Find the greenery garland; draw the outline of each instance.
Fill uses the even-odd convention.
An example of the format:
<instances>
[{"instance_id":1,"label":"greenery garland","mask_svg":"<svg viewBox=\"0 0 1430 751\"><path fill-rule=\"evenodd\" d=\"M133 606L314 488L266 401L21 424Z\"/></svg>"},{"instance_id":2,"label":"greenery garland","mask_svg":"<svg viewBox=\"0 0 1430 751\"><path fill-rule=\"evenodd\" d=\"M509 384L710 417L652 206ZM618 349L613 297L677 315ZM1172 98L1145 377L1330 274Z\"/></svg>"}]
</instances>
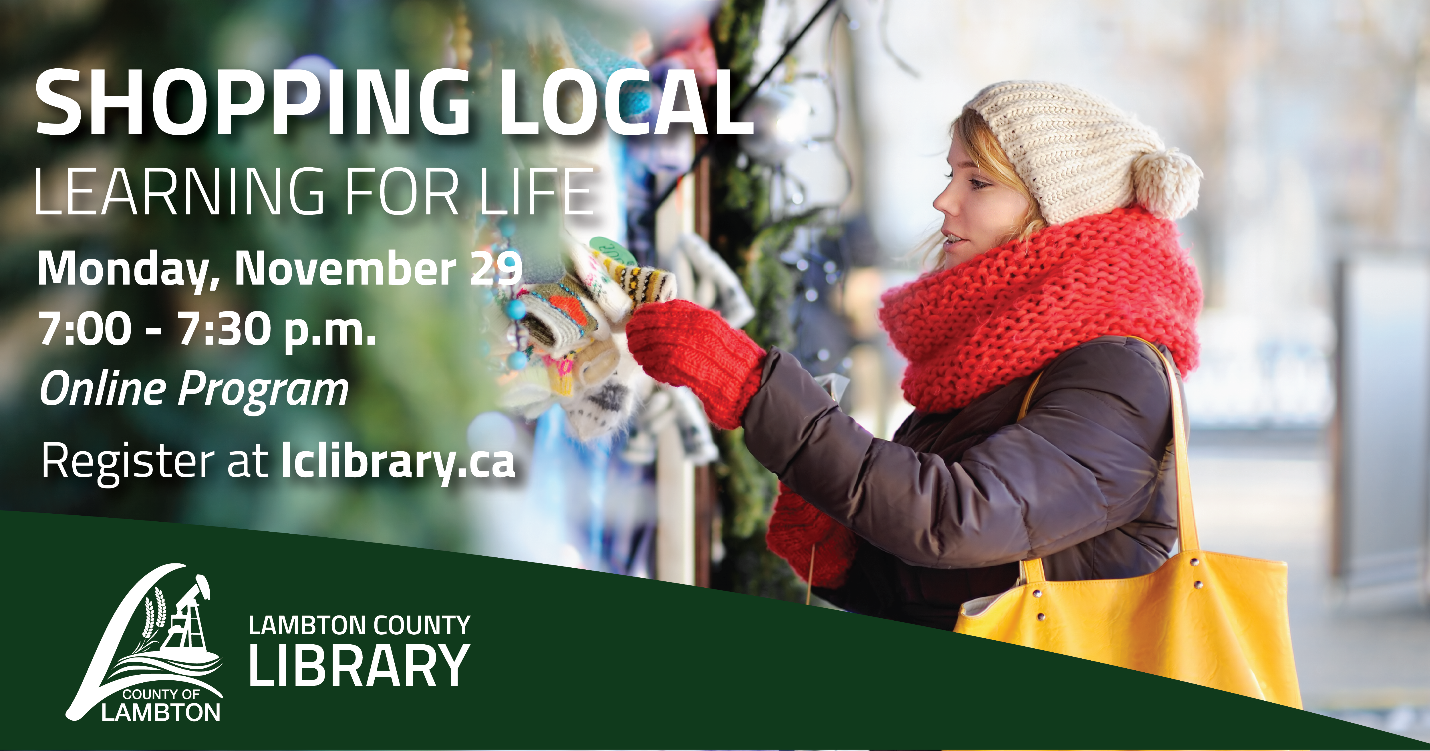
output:
<instances>
[{"instance_id":1,"label":"greenery garland","mask_svg":"<svg viewBox=\"0 0 1430 751\"><path fill-rule=\"evenodd\" d=\"M735 139L717 139L711 146L708 161L710 179L711 245L731 267L737 271L757 313L744 330L762 347L791 348L795 334L791 311L797 279L779 255L791 244L797 228L815 221L820 211L812 211L772 221L769 208L771 169L743 157ZM787 564L766 547L765 534L778 486L777 478L752 457L745 445L743 428L718 435L721 457L715 466L722 523L719 528L725 555L712 569L712 587L778 599L803 601L804 587ZM731 69L732 101L736 101L747 92L765 0L725 0L713 24L713 40L719 67Z\"/></svg>"}]
</instances>

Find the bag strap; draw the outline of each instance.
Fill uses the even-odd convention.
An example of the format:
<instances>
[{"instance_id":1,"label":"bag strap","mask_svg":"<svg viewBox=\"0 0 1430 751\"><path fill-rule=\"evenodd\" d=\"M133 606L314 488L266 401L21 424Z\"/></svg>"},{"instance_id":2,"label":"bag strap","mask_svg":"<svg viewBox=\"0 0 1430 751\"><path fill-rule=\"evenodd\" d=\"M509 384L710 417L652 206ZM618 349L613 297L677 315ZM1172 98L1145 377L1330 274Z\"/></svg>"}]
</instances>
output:
<instances>
[{"instance_id":1,"label":"bag strap","mask_svg":"<svg viewBox=\"0 0 1430 751\"><path fill-rule=\"evenodd\" d=\"M1173 365L1157 346L1140 337L1128 336L1146 344L1162 363L1167 377L1171 399L1173 442L1177 488L1177 504L1179 541L1182 552L1200 550L1193 508L1183 406L1178 379ZM1042 558L1022 562L1025 581L1029 583L1043 583L1046 579ZM1025 416L1031 403L1033 394L1042 377L1041 371L1034 379L1025 396L1018 415L1018 421Z\"/></svg>"}]
</instances>

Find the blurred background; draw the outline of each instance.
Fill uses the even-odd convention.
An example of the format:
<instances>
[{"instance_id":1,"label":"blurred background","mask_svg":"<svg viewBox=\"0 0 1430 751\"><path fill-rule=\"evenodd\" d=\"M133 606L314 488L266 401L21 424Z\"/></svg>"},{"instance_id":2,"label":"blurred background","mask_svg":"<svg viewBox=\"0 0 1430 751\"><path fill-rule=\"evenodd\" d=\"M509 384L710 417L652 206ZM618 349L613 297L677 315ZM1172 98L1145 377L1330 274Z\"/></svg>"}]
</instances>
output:
<instances>
[{"instance_id":1,"label":"blurred background","mask_svg":"<svg viewBox=\"0 0 1430 751\"><path fill-rule=\"evenodd\" d=\"M937 224L948 124L984 84L1014 78L1051 79L1090 89L1136 114L1205 170L1199 209L1179 224L1203 279L1202 366L1186 380L1199 519L1208 549L1290 562L1292 631L1308 708L1430 740L1430 480L1430 241L1430 7L1406 0L964 1L948 0L769 0L497 3L430 0L188 3L72 0L0 6L0 175L0 408L1 507L224 525L469 551L797 600L804 591L762 541L775 481L744 452L740 434L713 432L679 408L680 397L651 390L624 432L592 445L573 439L559 407L529 419L499 411L501 371L483 351L478 301L468 288L226 287L216 296L149 294L132 287L36 287L35 249L73 248L88 258L203 257L230 280L233 249L258 247L287 258L376 257L387 249L466 260L480 219L469 205L460 217L322 215L39 217L32 212L34 168L46 170L46 206L62 204L65 166L184 169L373 166L450 167L472 186L485 166L594 165L596 216L565 227L582 240L597 234L626 245L641 263L680 271L684 296L733 271L755 316L745 327L759 342L793 351L812 373L849 376L842 407L878 436L889 437L910 409L896 388L903 365L875 324L878 295L920 273L913 251ZM466 67L475 128L471 137L329 136L322 111L278 138L262 112L228 137L211 126L192 136L125 135L120 113L110 114L109 135L36 136L35 122L56 118L34 95L34 77L49 67L140 69L194 68L211 83L215 68L274 69L318 64L348 69ZM35 455L44 439L92 446L160 442L228 448L335 440L411 450L515 447L523 477L509 485L274 480L126 481L114 490L41 478ZM587 138L501 137L495 126L501 68L533 81L570 64L596 72L636 64L652 71L650 121L668 69L694 68L707 116L713 119L715 68L733 70L732 99L757 126L753 136L707 140L678 125L668 137L615 138L599 124ZM175 337L90 347L46 347L36 310L126 310L140 327L196 306L285 317L361 317L384 345L281 354L276 347L186 348ZM43 407L34 394L50 369L92 374L105 367L173 382L188 367L235 377L348 377L354 389L344 410L278 406L253 419L234 408ZM552 227L533 220L516 234L538 252ZM689 249L692 234L708 243L719 263ZM88 83L65 92L84 102Z\"/></svg>"}]
</instances>

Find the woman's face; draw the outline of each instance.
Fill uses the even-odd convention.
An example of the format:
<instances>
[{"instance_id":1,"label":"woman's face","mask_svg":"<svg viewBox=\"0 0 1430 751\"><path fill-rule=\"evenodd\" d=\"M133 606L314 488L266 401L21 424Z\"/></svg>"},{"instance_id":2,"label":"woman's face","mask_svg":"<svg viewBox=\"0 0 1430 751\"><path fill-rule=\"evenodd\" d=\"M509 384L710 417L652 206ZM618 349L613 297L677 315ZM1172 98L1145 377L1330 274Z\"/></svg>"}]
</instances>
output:
<instances>
[{"instance_id":1,"label":"woman's face","mask_svg":"<svg viewBox=\"0 0 1430 751\"><path fill-rule=\"evenodd\" d=\"M1029 207L1029 200L1016 190L1000 183L978 168L955 137L946 158L951 170L949 185L934 199L933 206L944 215L941 230L944 237L942 249L948 256L946 266L951 267L963 263L1007 241L1009 236L1016 233Z\"/></svg>"}]
</instances>

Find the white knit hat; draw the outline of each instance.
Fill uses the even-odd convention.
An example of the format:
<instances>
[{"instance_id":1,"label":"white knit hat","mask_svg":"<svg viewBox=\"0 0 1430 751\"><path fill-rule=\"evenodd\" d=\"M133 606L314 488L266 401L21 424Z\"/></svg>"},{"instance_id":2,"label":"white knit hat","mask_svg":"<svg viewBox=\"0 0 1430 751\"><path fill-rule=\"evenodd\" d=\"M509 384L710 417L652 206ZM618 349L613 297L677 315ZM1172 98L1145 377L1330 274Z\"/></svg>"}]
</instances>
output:
<instances>
[{"instance_id":1,"label":"white knit hat","mask_svg":"<svg viewBox=\"0 0 1430 751\"><path fill-rule=\"evenodd\" d=\"M1055 225L1137 203L1159 216L1177 220L1196 208L1202 172L1189 156L1167 148L1156 132L1102 98L1065 84L1033 81L1008 81L987 86L965 106L983 117L1038 204L1047 223Z\"/></svg>"}]
</instances>

